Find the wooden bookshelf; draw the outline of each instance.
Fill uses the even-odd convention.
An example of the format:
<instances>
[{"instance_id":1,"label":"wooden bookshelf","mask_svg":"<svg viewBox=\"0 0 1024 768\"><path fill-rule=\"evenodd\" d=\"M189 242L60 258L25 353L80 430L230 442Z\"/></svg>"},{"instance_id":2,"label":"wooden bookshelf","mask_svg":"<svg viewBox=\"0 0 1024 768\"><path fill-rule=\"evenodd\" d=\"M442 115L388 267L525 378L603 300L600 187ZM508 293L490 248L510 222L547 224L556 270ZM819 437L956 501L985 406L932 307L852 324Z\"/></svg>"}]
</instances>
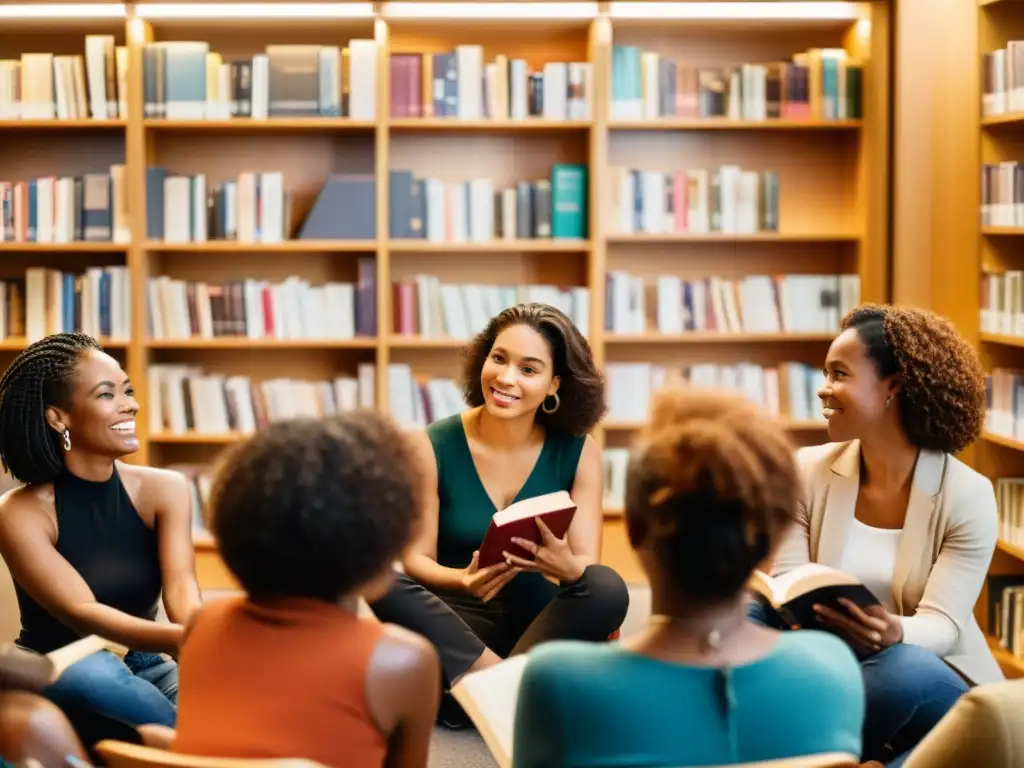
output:
<instances>
[{"instance_id":1,"label":"wooden bookshelf","mask_svg":"<svg viewBox=\"0 0 1024 768\"><path fill-rule=\"evenodd\" d=\"M976 256L957 271L957 290L940 295L935 309L956 318L967 338L975 338L987 372L1018 369L1023 362L1024 334L1011 323L1003 323L1001 313L987 311L991 289L1005 290L1005 277L997 283L989 275L1004 275L1024 268L1019 249L1024 233L1024 219L1006 218L1006 209L988 208L987 202L998 202L984 169L961 191L958 201L965 215L958 217L957 226L973 235ZM1019 3L979 0L976 10L975 45L975 75L969 88L962 83L955 87L959 109L975 111L972 154L982 166L1024 160L1024 104L988 95L986 55L1005 48L1010 41L1024 40L1024 6ZM990 417L980 440L964 457L997 485L997 500L1002 498L998 488L1001 478L1024 477L1024 439L1001 419ZM1021 575L1024 584L1024 551L1018 542L1000 538L989 571L990 577ZM994 655L1007 677L1024 677L1024 661L1001 646L995 637L988 637ZM990 584L984 588L975 612L981 627L988 632L991 611ZM1001 536L1007 535L1006 529L1001 527Z\"/></svg>"},{"instance_id":2,"label":"wooden bookshelf","mask_svg":"<svg viewBox=\"0 0 1024 768\"><path fill-rule=\"evenodd\" d=\"M821 366L833 329L809 332L659 333L651 316L645 330L630 334L605 331L607 274L621 269L643 278L650 291L656 277L743 279L751 275L857 275L862 302L888 299L890 5L879 1L858 3L856 19L722 22L612 18L607 3L594 3L594 18L497 19L423 19L388 17L385 3L364 19L146 19L145 2L129 3L126 19L49 24L5 22L0 29L0 58L37 50L82 54L85 34L111 32L128 50L128 118L121 120L0 120L0 180L83 173L125 163L131 233L130 243L0 244L6 278L33 264L72 269L108 264L127 264L132 285L131 336L115 353L124 359L142 401L141 449L132 460L157 466L212 461L237 435L151 433L147 422L149 365L186 364L230 377L327 379L373 365L377 408L389 410L389 364L408 364L417 376L452 377L462 341L395 333L392 283L428 273L447 283L574 286L588 289L588 337L599 365L654 361L675 368L698 363ZM375 119L313 118L170 120L144 117L143 47L151 41L204 40L227 61L261 52L268 43L347 44L351 38L373 39L379 46ZM727 67L747 62L780 61L814 48L841 48L864 65L860 116L843 120L814 116L767 119L684 118L618 119L612 113L613 46L631 45L692 67ZM364 173L376 177L376 238L355 241L215 242L173 244L146 239L146 168L157 164L183 174L205 173L211 184L246 171L282 171L300 214L306 211L330 172ZM375 258L377 335L328 341L231 338L149 339L147 280L158 275L210 283L246 278L280 281L293 274L313 284L357 280L357 259ZM476 243L443 243L389 238L389 170L407 170L451 184L488 176L497 190L527 179L548 178L555 162L587 165L586 236L581 239L525 239ZM418 118L390 116L390 54L450 51L464 42L482 46L485 63L498 55L527 60L534 69L549 61L587 62L589 117L577 120ZM620 233L612 225L612 170L619 166L664 172L731 165L778 172L778 230L741 233ZM639 579L616 509L608 509L604 555L631 579ZM634 423L612 419L594 435L604 448L627 447ZM795 441L806 444L828 439L820 424L798 418L790 424ZM205 586L226 586L223 568L203 562ZM0 359L18 348L14 341L0 343ZM216 558L212 547L199 543L200 558Z\"/></svg>"}]
</instances>

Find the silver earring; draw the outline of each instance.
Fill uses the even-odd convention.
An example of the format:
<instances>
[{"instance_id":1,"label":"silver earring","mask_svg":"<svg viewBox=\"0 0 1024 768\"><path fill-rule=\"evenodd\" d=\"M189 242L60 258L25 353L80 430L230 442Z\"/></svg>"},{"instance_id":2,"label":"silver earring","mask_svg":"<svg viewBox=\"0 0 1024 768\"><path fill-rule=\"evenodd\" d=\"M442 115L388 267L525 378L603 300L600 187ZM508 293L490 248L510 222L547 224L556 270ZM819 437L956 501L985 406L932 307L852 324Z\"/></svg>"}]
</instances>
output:
<instances>
[{"instance_id":1,"label":"silver earring","mask_svg":"<svg viewBox=\"0 0 1024 768\"><path fill-rule=\"evenodd\" d=\"M885 408L889 408L891 404L892 400L892 395L888 395L886 399L885 404Z\"/></svg>"},{"instance_id":2,"label":"silver earring","mask_svg":"<svg viewBox=\"0 0 1024 768\"><path fill-rule=\"evenodd\" d=\"M560 405L560 399L557 392L547 397L554 397L554 406L549 409L547 404L548 398L546 397L542 405L542 410L546 413L550 414L555 412L559 409Z\"/></svg>"},{"instance_id":3,"label":"silver earring","mask_svg":"<svg viewBox=\"0 0 1024 768\"><path fill-rule=\"evenodd\" d=\"M71 451L71 444L70 433L68 429L65 429L63 433L63 446L65 451Z\"/></svg>"}]
</instances>

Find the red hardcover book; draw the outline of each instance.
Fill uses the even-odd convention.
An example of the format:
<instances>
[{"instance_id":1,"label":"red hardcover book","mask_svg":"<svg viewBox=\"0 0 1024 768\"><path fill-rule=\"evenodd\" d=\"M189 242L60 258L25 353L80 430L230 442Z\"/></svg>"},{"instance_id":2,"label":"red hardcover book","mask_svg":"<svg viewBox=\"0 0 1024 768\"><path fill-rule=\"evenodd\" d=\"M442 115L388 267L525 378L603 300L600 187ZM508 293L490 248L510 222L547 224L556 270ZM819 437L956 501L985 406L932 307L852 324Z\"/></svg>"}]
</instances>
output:
<instances>
[{"instance_id":1,"label":"red hardcover book","mask_svg":"<svg viewBox=\"0 0 1024 768\"><path fill-rule=\"evenodd\" d=\"M494 514L489 527L479 548L478 567L482 569L503 561L503 551L527 559L533 559L533 554L510 541L514 537L533 541L539 544L542 540L541 532L535 521L538 517L542 518L553 534L559 538L563 537L568 529L576 510L576 505L566 490L521 500Z\"/></svg>"}]
</instances>

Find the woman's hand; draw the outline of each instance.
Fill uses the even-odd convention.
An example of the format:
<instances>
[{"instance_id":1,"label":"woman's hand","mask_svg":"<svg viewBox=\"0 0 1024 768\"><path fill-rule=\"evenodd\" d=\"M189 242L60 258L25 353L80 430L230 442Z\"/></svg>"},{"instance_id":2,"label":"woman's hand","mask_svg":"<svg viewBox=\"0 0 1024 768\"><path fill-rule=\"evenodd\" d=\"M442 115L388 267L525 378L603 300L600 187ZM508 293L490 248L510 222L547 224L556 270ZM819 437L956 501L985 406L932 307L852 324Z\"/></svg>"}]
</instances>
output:
<instances>
[{"instance_id":1,"label":"woman's hand","mask_svg":"<svg viewBox=\"0 0 1024 768\"><path fill-rule=\"evenodd\" d=\"M862 609L850 600L841 597L838 602L849 611L849 615L834 611L822 605L815 605L814 608L822 622L831 628L839 631L855 645L868 651L879 651L903 640L903 627L899 617L890 613L881 606L877 605Z\"/></svg>"},{"instance_id":2,"label":"woman's hand","mask_svg":"<svg viewBox=\"0 0 1024 768\"><path fill-rule=\"evenodd\" d=\"M483 569L479 568L479 553L474 551L471 563L463 570L462 579L463 587L470 593L479 598L484 602L491 600L513 578L523 570L520 568L512 567L507 563L498 563Z\"/></svg>"},{"instance_id":3,"label":"woman's hand","mask_svg":"<svg viewBox=\"0 0 1024 768\"><path fill-rule=\"evenodd\" d=\"M535 556L532 561L519 557L508 552L502 552L507 564L523 570L538 571L563 583L570 583L580 580L585 569L572 552L567 539L568 534L562 538L556 537L540 517L536 517L536 523L541 533L542 541L539 545L530 540L514 537L510 540Z\"/></svg>"}]
</instances>

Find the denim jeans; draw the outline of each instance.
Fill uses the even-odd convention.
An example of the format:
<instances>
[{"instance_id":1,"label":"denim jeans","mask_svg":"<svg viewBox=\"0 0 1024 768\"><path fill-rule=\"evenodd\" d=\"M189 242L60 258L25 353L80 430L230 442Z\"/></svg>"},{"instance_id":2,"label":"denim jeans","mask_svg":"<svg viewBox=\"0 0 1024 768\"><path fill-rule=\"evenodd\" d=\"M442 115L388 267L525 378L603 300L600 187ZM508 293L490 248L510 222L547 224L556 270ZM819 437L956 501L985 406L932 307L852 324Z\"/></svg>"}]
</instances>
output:
<instances>
[{"instance_id":1,"label":"denim jeans","mask_svg":"<svg viewBox=\"0 0 1024 768\"><path fill-rule=\"evenodd\" d=\"M178 673L176 663L154 653L131 651L122 659L106 650L92 654L68 667L56 682L43 691L45 696L66 711L95 713L133 727L144 724L175 726L178 689Z\"/></svg>"},{"instance_id":2,"label":"denim jeans","mask_svg":"<svg viewBox=\"0 0 1024 768\"><path fill-rule=\"evenodd\" d=\"M865 691L865 718L862 743L862 761L874 760L884 763L895 760L913 748L942 718L968 688L966 681L953 669L933 653L919 646L898 643L860 661ZM782 630L789 628L772 622L762 603L755 601L748 607L748 618L756 623Z\"/></svg>"}]
</instances>

